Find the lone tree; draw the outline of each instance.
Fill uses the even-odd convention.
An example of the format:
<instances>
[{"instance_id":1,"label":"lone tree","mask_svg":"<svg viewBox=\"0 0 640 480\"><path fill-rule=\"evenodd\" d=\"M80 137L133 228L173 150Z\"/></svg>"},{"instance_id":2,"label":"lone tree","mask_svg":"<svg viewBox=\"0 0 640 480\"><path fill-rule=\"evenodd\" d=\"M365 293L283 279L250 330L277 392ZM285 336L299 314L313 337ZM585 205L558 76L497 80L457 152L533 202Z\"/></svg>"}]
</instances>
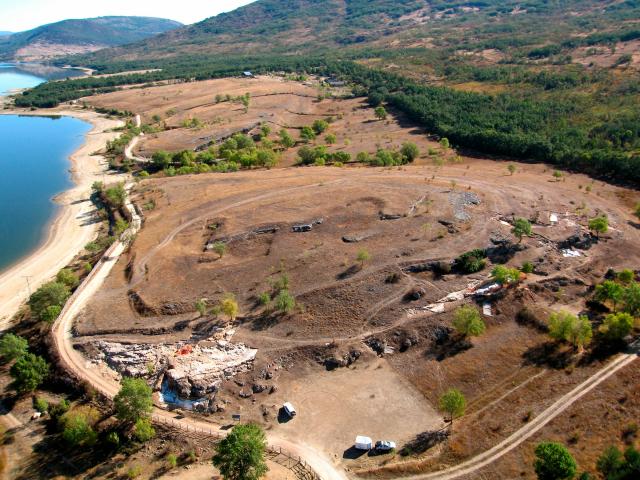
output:
<instances>
[{"instance_id":1,"label":"lone tree","mask_svg":"<svg viewBox=\"0 0 640 480\"><path fill-rule=\"evenodd\" d=\"M597 238L601 234L607 233L609 225L607 216L600 216L590 219L588 225L589 229L596 234Z\"/></svg>"},{"instance_id":2,"label":"lone tree","mask_svg":"<svg viewBox=\"0 0 640 480\"><path fill-rule=\"evenodd\" d=\"M634 215L639 218L640 218L640 202L636 204L634 211Z\"/></svg>"},{"instance_id":3,"label":"lone tree","mask_svg":"<svg viewBox=\"0 0 640 480\"><path fill-rule=\"evenodd\" d=\"M233 294L227 294L221 303L221 309L223 313L229 317L230 321L235 321L239 310L238 304Z\"/></svg>"},{"instance_id":4,"label":"lone tree","mask_svg":"<svg viewBox=\"0 0 640 480\"><path fill-rule=\"evenodd\" d=\"M413 162L420 155L420 151L416 144L411 142L405 142L402 146L400 151L402 155L406 160L409 163Z\"/></svg>"},{"instance_id":5,"label":"lone tree","mask_svg":"<svg viewBox=\"0 0 640 480\"><path fill-rule=\"evenodd\" d=\"M121 388L118 394L114 398L114 405L117 417L122 421L133 424L142 418L146 418L153 408L152 394L152 390L143 379L139 378L124 377L121 382Z\"/></svg>"},{"instance_id":6,"label":"lone tree","mask_svg":"<svg viewBox=\"0 0 640 480\"><path fill-rule=\"evenodd\" d=\"M22 394L35 391L49 374L49 365L44 358L35 355L31 353L26 353L20 357L12 366L10 370L10 374L14 381L13 385L18 393Z\"/></svg>"},{"instance_id":7,"label":"lone tree","mask_svg":"<svg viewBox=\"0 0 640 480\"><path fill-rule=\"evenodd\" d=\"M28 343L26 339L8 332L0 340L0 356L4 362L9 362L18 358L24 355L28 352Z\"/></svg>"},{"instance_id":8,"label":"lone tree","mask_svg":"<svg viewBox=\"0 0 640 480\"><path fill-rule=\"evenodd\" d=\"M484 333L486 327L480 316L478 310L474 307L470 305L465 305L457 308L454 314L453 325L456 330L465 337L472 336L478 336Z\"/></svg>"},{"instance_id":9,"label":"lone tree","mask_svg":"<svg viewBox=\"0 0 640 480\"><path fill-rule=\"evenodd\" d=\"M517 169L515 165L513 164L509 164L507 167L507 169L509 172L511 176L515 173Z\"/></svg>"},{"instance_id":10,"label":"lone tree","mask_svg":"<svg viewBox=\"0 0 640 480\"><path fill-rule=\"evenodd\" d=\"M543 442L538 444L535 450L536 459L534 463L534 468L539 480L570 480L574 478L576 474L577 468L576 462L570 453L564 445L553 442Z\"/></svg>"},{"instance_id":11,"label":"lone tree","mask_svg":"<svg viewBox=\"0 0 640 480\"><path fill-rule=\"evenodd\" d=\"M362 248L358 251L356 259L360 263L361 267L362 268L363 268L365 263L371 259L371 256L367 249Z\"/></svg>"},{"instance_id":12,"label":"lone tree","mask_svg":"<svg viewBox=\"0 0 640 480\"><path fill-rule=\"evenodd\" d=\"M294 297L286 289L282 289L277 295L274 300L274 303L277 310L283 313L288 313L292 312L296 305Z\"/></svg>"},{"instance_id":13,"label":"lone tree","mask_svg":"<svg viewBox=\"0 0 640 480\"><path fill-rule=\"evenodd\" d=\"M520 271L516 268L509 268L503 265L498 265L492 270L491 274L492 278L498 283L502 285L505 285L518 282L520 278Z\"/></svg>"},{"instance_id":14,"label":"lone tree","mask_svg":"<svg viewBox=\"0 0 640 480\"><path fill-rule=\"evenodd\" d=\"M375 108L374 113L377 119L381 120L385 120L386 119L388 114L384 106L379 106Z\"/></svg>"},{"instance_id":15,"label":"lone tree","mask_svg":"<svg viewBox=\"0 0 640 480\"><path fill-rule=\"evenodd\" d=\"M518 243L521 243L523 236L530 236L532 233L532 228L531 223L526 219L520 218L515 219L513 227L511 231L514 236L518 239Z\"/></svg>"},{"instance_id":16,"label":"lone tree","mask_svg":"<svg viewBox=\"0 0 640 480\"><path fill-rule=\"evenodd\" d=\"M264 432L258 425L252 424L238 425L233 428L230 434L217 445L215 454L212 459L213 465L217 467L225 480L257 480L264 476L268 470L265 460L266 441Z\"/></svg>"},{"instance_id":17,"label":"lone tree","mask_svg":"<svg viewBox=\"0 0 640 480\"><path fill-rule=\"evenodd\" d=\"M572 345L576 349L581 350L590 343L593 335L591 324L587 316L577 316L565 311L562 311L551 314L549 318L549 335L556 340L566 342Z\"/></svg>"},{"instance_id":18,"label":"lone tree","mask_svg":"<svg viewBox=\"0 0 640 480\"><path fill-rule=\"evenodd\" d=\"M464 414L466 407L466 400L463 394L457 389L451 388L442 395L439 400L439 409L449 415L450 422L453 423L454 418L460 417Z\"/></svg>"},{"instance_id":19,"label":"lone tree","mask_svg":"<svg viewBox=\"0 0 640 480\"><path fill-rule=\"evenodd\" d=\"M227 250L227 247L225 243L219 241L215 242L214 242L212 246L212 250L221 258L223 257Z\"/></svg>"}]
</instances>

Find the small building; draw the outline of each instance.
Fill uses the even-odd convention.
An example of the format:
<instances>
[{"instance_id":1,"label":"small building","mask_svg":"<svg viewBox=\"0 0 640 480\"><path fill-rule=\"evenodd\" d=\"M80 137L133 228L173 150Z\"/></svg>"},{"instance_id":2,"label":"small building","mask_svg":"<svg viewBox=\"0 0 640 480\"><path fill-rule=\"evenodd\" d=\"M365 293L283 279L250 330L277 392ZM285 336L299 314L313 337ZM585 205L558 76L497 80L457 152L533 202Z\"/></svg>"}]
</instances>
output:
<instances>
[{"instance_id":1,"label":"small building","mask_svg":"<svg viewBox=\"0 0 640 480\"><path fill-rule=\"evenodd\" d=\"M243 77L248 78L254 78L254 76L252 72L250 71L244 71L242 75Z\"/></svg>"}]
</instances>

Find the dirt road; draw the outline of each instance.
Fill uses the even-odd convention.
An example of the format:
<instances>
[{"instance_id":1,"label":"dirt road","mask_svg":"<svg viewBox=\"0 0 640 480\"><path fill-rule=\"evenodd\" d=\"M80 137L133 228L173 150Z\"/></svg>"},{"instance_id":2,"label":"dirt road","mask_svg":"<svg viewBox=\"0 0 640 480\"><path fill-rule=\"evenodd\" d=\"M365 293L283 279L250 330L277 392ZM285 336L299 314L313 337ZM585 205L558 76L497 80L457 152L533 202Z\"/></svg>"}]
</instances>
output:
<instances>
[{"instance_id":1,"label":"dirt road","mask_svg":"<svg viewBox=\"0 0 640 480\"><path fill-rule=\"evenodd\" d=\"M74 318L85 306L107 277L126 246L121 242L116 242L105 255L104 260L100 263L68 302L53 328L54 340L63 362L68 369L81 379L86 381L108 397L113 397L119 388L116 376L100 370L85 359L71 346L71 330ZM405 477L416 480L450 480L462 477L477 471L516 448L581 398L617 372L637 359L637 344L636 351L619 356L598 372L560 398L533 420L487 451L463 463L439 472ZM304 459L323 479L340 480L347 478L345 473L320 453L303 444L298 445L269 434L268 439L272 447L281 448ZM177 424L183 428L218 436L225 435L218 426L205 421L188 418L176 418L174 414L157 407L153 411L154 421ZM134 229L138 227L138 222L132 222Z\"/></svg>"}]
</instances>

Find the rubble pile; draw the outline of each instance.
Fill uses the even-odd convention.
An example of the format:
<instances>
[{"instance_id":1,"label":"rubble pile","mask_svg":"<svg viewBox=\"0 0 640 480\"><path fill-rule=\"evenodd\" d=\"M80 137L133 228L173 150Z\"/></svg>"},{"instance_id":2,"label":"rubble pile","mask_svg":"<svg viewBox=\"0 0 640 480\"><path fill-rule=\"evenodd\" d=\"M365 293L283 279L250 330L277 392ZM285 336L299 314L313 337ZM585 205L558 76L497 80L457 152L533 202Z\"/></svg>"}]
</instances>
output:
<instances>
[{"instance_id":1,"label":"rubble pile","mask_svg":"<svg viewBox=\"0 0 640 480\"><path fill-rule=\"evenodd\" d=\"M481 201L477 194L468 191L462 192L451 191L449 194L449 201L453 208L455 218L459 221L467 221L471 219L470 214L466 212L466 207L474 205L479 205Z\"/></svg>"},{"instance_id":2,"label":"rubble pile","mask_svg":"<svg viewBox=\"0 0 640 480\"><path fill-rule=\"evenodd\" d=\"M103 361L111 368L124 376L143 377L159 383L160 382L182 399L199 398L216 391L222 381L249 370L258 351L241 344L230 343L229 339L233 334L233 329L217 334L213 337L195 344L184 342L169 344L127 344L100 340L93 343L99 353L96 359Z\"/></svg>"}]
</instances>

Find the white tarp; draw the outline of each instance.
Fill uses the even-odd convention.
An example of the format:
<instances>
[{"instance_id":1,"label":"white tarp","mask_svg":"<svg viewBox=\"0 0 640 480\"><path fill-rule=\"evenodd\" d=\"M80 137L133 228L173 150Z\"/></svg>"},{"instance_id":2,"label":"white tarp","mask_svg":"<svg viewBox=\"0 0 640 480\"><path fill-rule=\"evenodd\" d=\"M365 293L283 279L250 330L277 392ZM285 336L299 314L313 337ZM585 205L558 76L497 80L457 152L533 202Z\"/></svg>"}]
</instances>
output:
<instances>
[{"instance_id":1,"label":"white tarp","mask_svg":"<svg viewBox=\"0 0 640 480\"><path fill-rule=\"evenodd\" d=\"M551 213L553 214L550 214L549 221L553 224L557 223L558 221L558 217L555 213Z\"/></svg>"},{"instance_id":2,"label":"white tarp","mask_svg":"<svg viewBox=\"0 0 640 480\"><path fill-rule=\"evenodd\" d=\"M563 249L562 252L563 257L569 258L578 257L582 256L582 255L579 251L571 249Z\"/></svg>"},{"instance_id":3,"label":"white tarp","mask_svg":"<svg viewBox=\"0 0 640 480\"><path fill-rule=\"evenodd\" d=\"M483 315L491 317L493 316L492 313L492 309L491 304L487 302L483 304Z\"/></svg>"}]
</instances>

